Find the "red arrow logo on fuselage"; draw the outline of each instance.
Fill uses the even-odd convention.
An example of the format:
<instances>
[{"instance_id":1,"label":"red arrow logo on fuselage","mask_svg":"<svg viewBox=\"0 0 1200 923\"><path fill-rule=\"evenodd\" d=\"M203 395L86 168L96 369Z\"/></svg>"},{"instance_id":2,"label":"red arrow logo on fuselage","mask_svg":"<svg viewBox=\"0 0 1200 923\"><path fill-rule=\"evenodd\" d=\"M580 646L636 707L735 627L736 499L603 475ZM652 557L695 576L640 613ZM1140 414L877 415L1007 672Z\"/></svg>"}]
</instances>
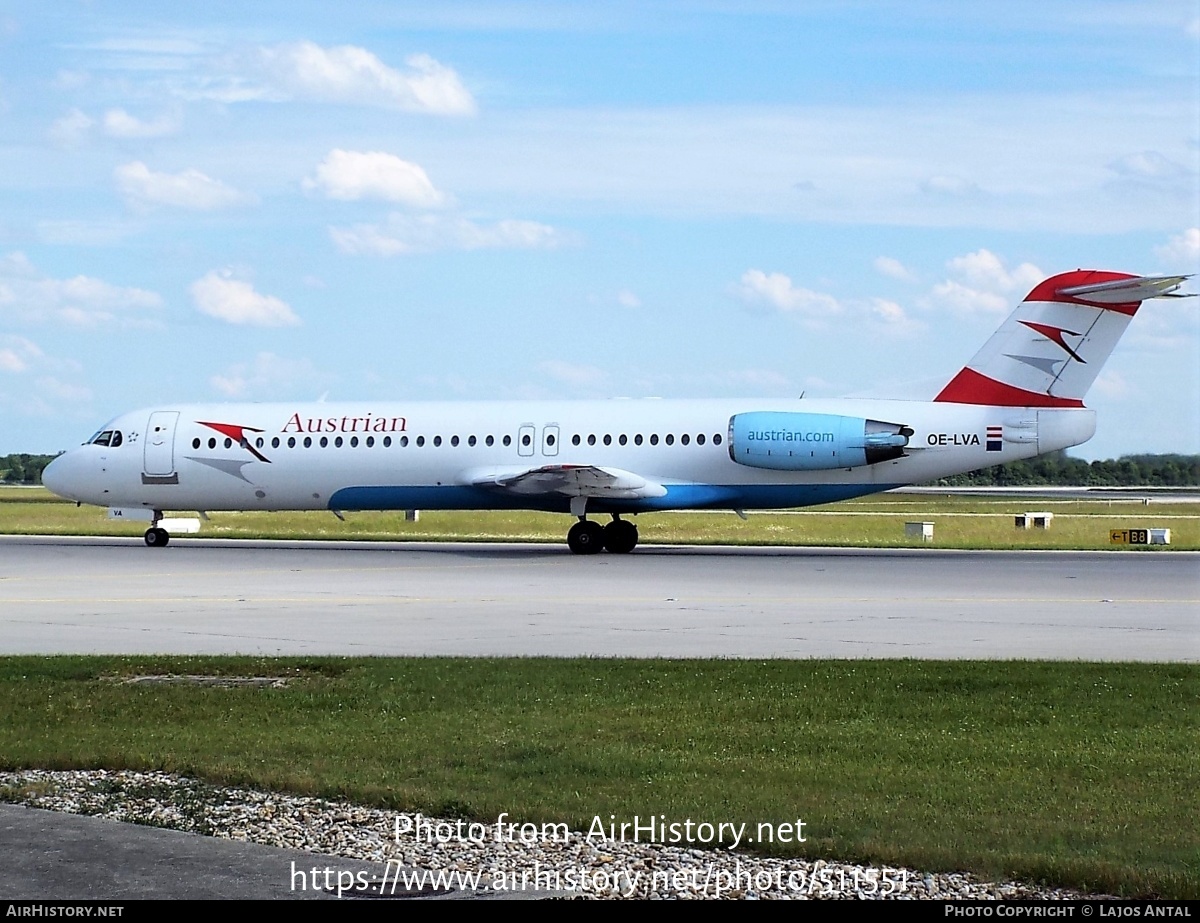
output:
<instances>
[{"instance_id":1,"label":"red arrow logo on fuselage","mask_svg":"<svg viewBox=\"0 0 1200 923\"><path fill-rule=\"evenodd\" d=\"M270 460L260 453L249 441L245 434L246 432L261 433L262 429L234 424L198 421L198 424L208 427L236 442L261 461L270 463Z\"/></svg>"}]
</instances>

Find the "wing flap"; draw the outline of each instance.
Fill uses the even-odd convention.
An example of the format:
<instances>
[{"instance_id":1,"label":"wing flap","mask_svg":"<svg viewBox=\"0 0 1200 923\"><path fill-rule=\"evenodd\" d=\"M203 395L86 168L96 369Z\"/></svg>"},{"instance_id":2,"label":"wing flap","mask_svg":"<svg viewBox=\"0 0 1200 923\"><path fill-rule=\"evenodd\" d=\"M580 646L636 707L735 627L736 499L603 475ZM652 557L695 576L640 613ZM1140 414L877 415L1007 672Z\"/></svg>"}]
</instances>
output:
<instances>
[{"instance_id":1,"label":"wing flap","mask_svg":"<svg viewBox=\"0 0 1200 923\"><path fill-rule=\"evenodd\" d=\"M526 496L555 494L570 497L607 497L617 499L636 499L661 497L667 494L666 488L634 473L615 468L586 465L568 465L564 464L522 469L510 469L467 472L465 479L470 485Z\"/></svg>"}]
</instances>

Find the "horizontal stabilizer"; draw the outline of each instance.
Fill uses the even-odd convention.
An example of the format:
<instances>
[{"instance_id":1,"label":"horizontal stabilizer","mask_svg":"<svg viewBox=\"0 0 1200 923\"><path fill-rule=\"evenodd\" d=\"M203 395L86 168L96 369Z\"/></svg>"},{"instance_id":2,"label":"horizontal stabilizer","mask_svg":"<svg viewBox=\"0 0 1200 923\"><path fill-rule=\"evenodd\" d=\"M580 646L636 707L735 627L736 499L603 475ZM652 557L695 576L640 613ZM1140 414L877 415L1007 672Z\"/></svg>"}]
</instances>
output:
<instances>
[{"instance_id":1,"label":"horizontal stabilizer","mask_svg":"<svg viewBox=\"0 0 1200 923\"><path fill-rule=\"evenodd\" d=\"M1151 298L1172 296L1173 292L1190 276L1180 276L1138 277L1098 283L1065 287L1057 290L1061 294L1100 304L1113 304L1138 302Z\"/></svg>"}]
</instances>

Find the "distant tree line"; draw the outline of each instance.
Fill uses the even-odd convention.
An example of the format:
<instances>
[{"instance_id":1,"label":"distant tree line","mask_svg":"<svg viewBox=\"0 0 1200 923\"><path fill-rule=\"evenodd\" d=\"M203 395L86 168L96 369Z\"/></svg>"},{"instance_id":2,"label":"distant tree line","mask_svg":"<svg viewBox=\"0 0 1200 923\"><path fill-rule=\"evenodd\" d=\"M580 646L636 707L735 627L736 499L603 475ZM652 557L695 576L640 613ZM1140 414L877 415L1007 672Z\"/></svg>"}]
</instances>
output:
<instances>
[{"instance_id":1,"label":"distant tree line","mask_svg":"<svg viewBox=\"0 0 1200 923\"><path fill-rule=\"evenodd\" d=\"M34 455L22 453L0 456L0 481L11 484L41 484L42 470L57 456L51 455Z\"/></svg>"},{"instance_id":2,"label":"distant tree line","mask_svg":"<svg viewBox=\"0 0 1200 923\"><path fill-rule=\"evenodd\" d=\"M1149 454L1123 456L1117 459L1088 462L1067 456L1062 450L1034 458L991 467L940 479L933 483L938 486L1085 486L1200 486L1200 455L1157 454Z\"/></svg>"}]
</instances>

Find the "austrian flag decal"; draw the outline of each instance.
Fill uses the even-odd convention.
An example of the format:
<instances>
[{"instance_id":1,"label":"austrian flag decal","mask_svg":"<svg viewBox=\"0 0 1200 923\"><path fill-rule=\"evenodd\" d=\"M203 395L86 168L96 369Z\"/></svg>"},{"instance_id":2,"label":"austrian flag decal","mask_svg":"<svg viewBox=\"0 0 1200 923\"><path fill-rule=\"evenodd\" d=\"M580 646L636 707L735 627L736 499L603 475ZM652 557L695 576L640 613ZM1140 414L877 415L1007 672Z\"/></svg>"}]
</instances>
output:
<instances>
[{"instance_id":1,"label":"austrian flag decal","mask_svg":"<svg viewBox=\"0 0 1200 923\"><path fill-rule=\"evenodd\" d=\"M1002 451L1003 445L1003 427L998 425L986 427L986 452L998 452Z\"/></svg>"}]
</instances>

